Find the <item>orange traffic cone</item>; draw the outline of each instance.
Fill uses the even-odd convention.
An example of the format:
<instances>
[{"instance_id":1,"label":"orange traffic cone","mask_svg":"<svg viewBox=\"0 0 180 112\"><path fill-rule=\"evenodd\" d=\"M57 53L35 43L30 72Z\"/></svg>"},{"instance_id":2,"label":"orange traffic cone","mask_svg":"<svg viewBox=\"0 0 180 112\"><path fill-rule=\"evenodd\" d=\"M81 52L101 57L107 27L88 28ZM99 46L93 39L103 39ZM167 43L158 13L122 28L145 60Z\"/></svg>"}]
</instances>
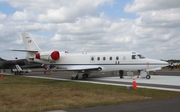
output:
<instances>
[{"instance_id":1,"label":"orange traffic cone","mask_svg":"<svg viewBox=\"0 0 180 112\"><path fill-rule=\"evenodd\" d=\"M1 77L2 78L4 78L4 74L2 72Z\"/></svg>"},{"instance_id":2,"label":"orange traffic cone","mask_svg":"<svg viewBox=\"0 0 180 112\"><path fill-rule=\"evenodd\" d=\"M134 89L136 90L137 88L136 81L134 77L133 78L133 83L132 84Z\"/></svg>"}]
</instances>

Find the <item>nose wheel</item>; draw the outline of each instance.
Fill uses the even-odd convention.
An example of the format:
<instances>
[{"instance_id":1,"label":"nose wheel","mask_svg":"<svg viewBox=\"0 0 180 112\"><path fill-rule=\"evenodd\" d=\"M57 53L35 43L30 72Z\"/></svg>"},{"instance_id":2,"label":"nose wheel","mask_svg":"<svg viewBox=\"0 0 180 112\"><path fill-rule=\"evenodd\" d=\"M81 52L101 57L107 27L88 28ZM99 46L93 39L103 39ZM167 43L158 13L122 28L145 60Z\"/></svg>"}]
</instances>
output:
<instances>
[{"instance_id":1,"label":"nose wheel","mask_svg":"<svg viewBox=\"0 0 180 112\"><path fill-rule=\"evenodd\" d=\"M146 79L150 79L152 77L150 75L146 75Z\"/></svg>"},{"instance_id":2,"label":"nose wheel","mask_svg":"<svg viewBox=\"0 0 180 112\"><path fill-rule=\"evenodd\" d=\"M151 77L148 71L142 71L144 70L140 71L140 77L143 77L147 79L150 79Z\"/></svg>"}]
</instances>

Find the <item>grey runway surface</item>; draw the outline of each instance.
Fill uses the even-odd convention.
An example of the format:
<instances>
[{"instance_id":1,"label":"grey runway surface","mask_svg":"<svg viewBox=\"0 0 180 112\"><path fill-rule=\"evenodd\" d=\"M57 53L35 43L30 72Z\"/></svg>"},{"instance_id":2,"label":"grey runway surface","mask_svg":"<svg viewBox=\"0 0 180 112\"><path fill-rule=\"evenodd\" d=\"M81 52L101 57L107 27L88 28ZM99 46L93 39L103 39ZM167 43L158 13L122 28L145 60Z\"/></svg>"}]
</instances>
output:
<instances>
[{"instance_id":1,"label":"grey runway surface","mask_svg":"<svg viewBox=\"0 0 180 112\"><path fill-rule=\"evenodd\" d=\"M180 98L174 98L173 99L161 100L135 103L123 104L115 105L101 106L88 108L78 109L60 110L54 111L50 111L53 112L140 112L144 111L149 112L162 112L160 111L167 112L179 112L180 108ZM174 91L179 91L180 93L180 70L164 70L156 72L159 75L151 75L151 79L149 80L141 78L140 79L136 79L137 85L139 87L157 89L167 90ZM90 77L85 80L81 80L81 75L79 75L79 79L75 81L93 83L108 84L113 85L113 84L117 86L125 86L132 85L132 80L133 79L126 75L124 79L120 79L118 76L117 71L114 76L113 74L112 76L110 72L105 72L107 73L94 73L90 75ZM46 75L42 73L44 72L35 72L24 74L24 76L39 78L51 78L57 80L71 80L70 78L73 73L74 72L66 72L60 71L62 72L51 72L51 75Z\"/></svg>"},{"instance_id":2,"label":"grey runway surface","mask_svg":"<svg viewBox=\"0 0 180 112\"><path fill-rule=\"evenodd\" d=\"M151 79L149 80L142 78L136 78L136 82L138 87L144 88L148 88L164 90L179 91L180 93L180 70L163 70L156 73L159 75L151 75ZM102 73L92 73L86 80L82 80L82 75L79 75L79 79L74 81L82 82L93 83L102 84L106 84L120 86L131 86L132 84L132 79L130 76L126 76L126 74L125 73L124 79L120 79L118 73L119 72L115 72L114 76L113 74L112 76L110 72L106 72ZM42 73L44 72L34 72L26 74L24 75L27 76L39 78L48 78L62 80L70 80L71 76L73 73L74 72L59 71L57 72L51 72L51 75L46 75ZM135 76L137 73L138 72L135 72Z\"/></svg>"},{"instance_id":3,"label":"grey runway surface","mask_svg":"<svg viewBox=\"0 0 180 112\"><path fill-rule=\"evenodd\" d=\"M152 101L136 103L124 104L117 105L103 106L95 107L80 109L76 109L64 110L64 112L179 112L180 108L180 98L176 98L172 99L164 100Z\"/></svg>"}]
</instances>

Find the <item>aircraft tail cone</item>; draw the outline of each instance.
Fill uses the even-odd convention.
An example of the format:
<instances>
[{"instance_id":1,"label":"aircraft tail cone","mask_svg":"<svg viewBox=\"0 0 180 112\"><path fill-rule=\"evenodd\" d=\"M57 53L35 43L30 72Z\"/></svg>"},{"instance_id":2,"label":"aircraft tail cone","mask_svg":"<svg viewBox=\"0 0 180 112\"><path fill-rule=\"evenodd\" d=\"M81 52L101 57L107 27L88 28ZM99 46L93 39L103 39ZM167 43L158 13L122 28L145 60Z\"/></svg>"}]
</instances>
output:
<instances>
[{"instance_id":1,"label":"aircraft tail cone","mask_svg":"<svg viewBox=\"0 0 180 112\"><path fill-rule=\"evenodd\" d=\"M133 83L132 84L135 91L137 88L137 86L135 78L133 76Z\"/></svg>"}]
</instances>

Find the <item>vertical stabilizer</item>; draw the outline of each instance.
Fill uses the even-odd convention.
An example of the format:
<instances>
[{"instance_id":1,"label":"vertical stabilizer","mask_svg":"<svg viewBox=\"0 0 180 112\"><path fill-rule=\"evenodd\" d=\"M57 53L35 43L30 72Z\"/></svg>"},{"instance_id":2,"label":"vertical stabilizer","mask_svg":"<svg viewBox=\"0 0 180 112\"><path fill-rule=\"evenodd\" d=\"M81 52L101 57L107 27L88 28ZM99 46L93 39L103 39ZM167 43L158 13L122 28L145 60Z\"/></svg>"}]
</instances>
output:
<instances>
[{"instance_id":1,"label":"vertical stabilizer","mask_svg":"<svg viewBox=\"0 0 180 112\"><path fill-rule=\"evenodd\" d=\"M26 59L29 60L27 61L34 60L35 56L36 53L40 53L41 51L41 50L35 42L29 35L28 33L24 32L22 34L21 32L23 43L24 43L25 51L26 53L27 51L26 55Z\"/></svg>"},{"instance_id":2,"label":"vertical stabilizer","mask_svg":"<svg viewBox=\"0 0 180 112\"><path fill-rule=\"evenodd\" d=\"M22 34L21 32L23 42L24 44L25 50L30 51L36 51L41 52L41 50L35 42L29 35L28 33L24 32Z\"/></svg>"}]
</instances>

